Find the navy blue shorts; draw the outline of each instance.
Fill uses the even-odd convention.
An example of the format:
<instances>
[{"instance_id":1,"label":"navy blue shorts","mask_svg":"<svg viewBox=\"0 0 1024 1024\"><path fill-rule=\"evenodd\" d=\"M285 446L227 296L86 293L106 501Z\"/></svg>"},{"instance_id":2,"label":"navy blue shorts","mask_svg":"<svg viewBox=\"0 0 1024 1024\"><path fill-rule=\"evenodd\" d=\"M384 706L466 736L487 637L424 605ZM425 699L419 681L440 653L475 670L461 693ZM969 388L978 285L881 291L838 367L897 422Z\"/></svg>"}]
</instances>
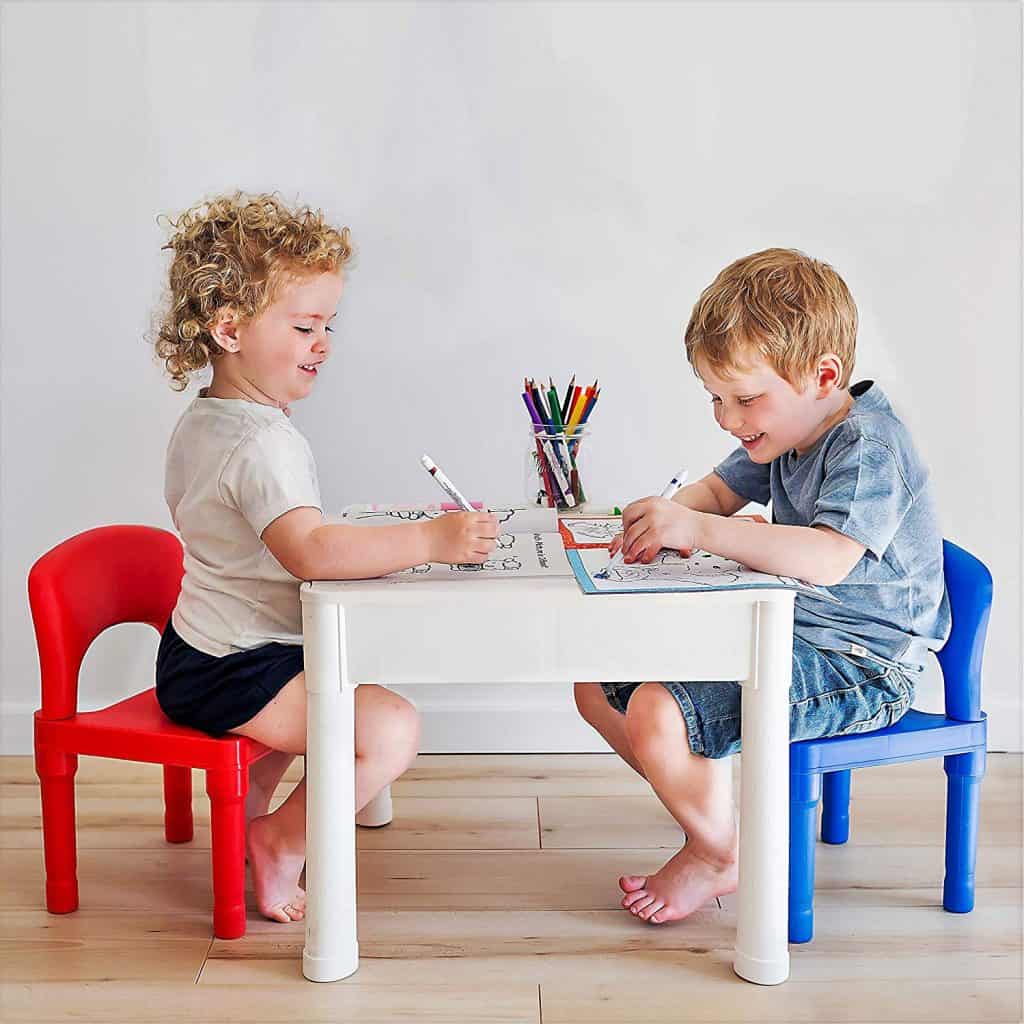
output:
<instances>
[{"instance_id":1,"label":"navy blue shorts","mask_svg":"<svg viewBox=\"0 0 1024 1024\"><path fill-rule=\"evenodd\" d=\"M911 707L914 685L895 663L873 655L862 656L838 651L818 650L799 637L794 637L790 707L790 741L879 730L894 723ZM742 686L735 682L672 682L661 682L678 703L684 722L691 752L711 758L729 757L740 750ZM610 706L624 715L631 695L641 683L600 683Z\"/></svg>"},{"instance_id":2,"label":"navy blue shorts","mask_svg":"<svg viewBox=\"0 0 1024 1024\"><path fill-rule=\"evenodd\" d=\"M198 651L182 639L169 621L158 648L156 674L156 695L162 710L174 722L220 736L250 720L270 702L286 684L304 670L303 646L272 642L255 648L218 657Z\"/></svg>"}]
</instances>

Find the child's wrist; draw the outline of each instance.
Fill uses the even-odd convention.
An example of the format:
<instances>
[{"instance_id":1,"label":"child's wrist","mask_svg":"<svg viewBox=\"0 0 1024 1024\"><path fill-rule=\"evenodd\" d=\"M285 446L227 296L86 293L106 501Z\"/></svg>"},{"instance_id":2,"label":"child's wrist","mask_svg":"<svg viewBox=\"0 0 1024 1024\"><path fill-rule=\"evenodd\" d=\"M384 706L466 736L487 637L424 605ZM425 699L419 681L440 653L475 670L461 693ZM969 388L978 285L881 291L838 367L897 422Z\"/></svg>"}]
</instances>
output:
<instances>
[{"instance_id":1,"label":"child's wrist","mask_svg":"<svg viewBox=\"0 0 1024 1024\"><path fill-rule=\"evenodd\" d=\"M438 561L435 549L434 536L437 531L435 524L438 520L428 519L416 524L415 528L418 534L417 543L418 560L413 564L421 564Z\"/></svg>"},{"instance_id":2,"label":"child's wrist","mask_svg":"<svg viewBox=\"0 0 1024 1024\"><path fill-rule=\"evenodd\" d=\"M712 514L698 511L692 511L693 521L694 547L703 550L710 550L710 539L714 532L717 517Z\"/></svg>"}]
</instances>

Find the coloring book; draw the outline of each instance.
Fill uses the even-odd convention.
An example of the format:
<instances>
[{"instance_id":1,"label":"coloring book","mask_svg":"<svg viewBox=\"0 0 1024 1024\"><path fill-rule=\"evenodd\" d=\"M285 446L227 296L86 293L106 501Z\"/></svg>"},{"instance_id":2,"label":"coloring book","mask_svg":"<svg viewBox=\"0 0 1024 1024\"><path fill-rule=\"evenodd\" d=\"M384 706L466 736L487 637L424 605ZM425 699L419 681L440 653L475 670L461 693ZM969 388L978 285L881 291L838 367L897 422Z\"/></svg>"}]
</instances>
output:
<instances>
[{"instance_id":1,"label":"coloring book","mask_svg":"<svg viewBox=\"0 0 1024 1024\"><path fill-rule=\"evenodd\" d=\"M537 577L544 578L569 577L573 575L566 559L562 536L559 531L556 510L531 508L489 509L498 518L500 531L495 549L484 563L469 563L450 565L443 563L427 563L393 573L382 578L388 582L403 583L430 580L502 579ZM404 507L379 505L352 505L344 509L340 517L331 517L330 521L370 527L428 520L448 513L439 506Z\"/></svg>"},{"instance_id":2,"label":"coloring book","mask_svg":"<svg viewBox=\"0 0 1024 1024\"><path fill-rule=\"evenodd\" d=\"M568 552L568 560L583 591L590 594L669 592L698 592L716 590L777 588L806 591L829 600L836 600L827 591L794 578L763 573L751 569L736 561L699 550L687 557L672 549L662 549L652 562L625 564L620 557L610 560L606 549L581 549Z\"/></svg>"}]
</instances>

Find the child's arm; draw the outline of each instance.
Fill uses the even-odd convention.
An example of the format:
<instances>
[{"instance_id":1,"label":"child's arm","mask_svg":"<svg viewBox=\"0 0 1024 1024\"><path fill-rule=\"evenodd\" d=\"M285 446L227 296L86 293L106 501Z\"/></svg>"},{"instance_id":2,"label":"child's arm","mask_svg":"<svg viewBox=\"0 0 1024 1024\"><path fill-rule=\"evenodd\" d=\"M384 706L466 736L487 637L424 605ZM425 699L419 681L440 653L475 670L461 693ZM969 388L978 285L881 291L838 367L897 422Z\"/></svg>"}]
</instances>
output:
<instances>
[{"instance_id":1,"label":"child's arm","mask_svg":"<svg viewBox=\"0 0 1024 1024\"><path fill-rule=\"evenodd\" d=\"M626 507L623 517L624 532L622 548L626 562L650 562L663 546L685 550L700 548L740 562L758 571L798 578L814 584L833 585L844 579L864 554L865 546L825 526L806 527L758 524L687 509L660 498L648 498Z\"/></svg>"},{"instance_id":2,"label":"child's arm","mask_svg":"<svg viewBox=\"0 0 1024 1024\"><path fill-rule=\"evenodd\" d=\"M679 491L672 500L677 503L692 510L722 516L730 516L748 504L748 500L739 496L715 473L711 472L704 477Z\"/></svg>"},{"instance_id":3,"label":"child's arm","mask_svg":"<svg viewBox=\"0 0 1024 1024\"><path fill-rule=\"evenodd\" d=\"M742 563L758 571L797 578L813 584L829 586L839 583L851 572L865 552L865 546L825 525L812 527L754 524L747 521L700 515L698 547Z\"/></svg>"},{"instance_id":4,"label":"child's arm","mask_svg":"<svg viewBox=\"0 0 1024 1024\"><path fill-rule=\"evenodd\" d=\"M262 540L281 565L299 579L361 579L372 578L427 562L467 563L484 561L494 548L498 532L497 518L487 513L449 513L432 520L391 526L372 527L324 523L322 514L317 508L301 507L283 514L263 530Z\"/></svg>"}]
</instances>

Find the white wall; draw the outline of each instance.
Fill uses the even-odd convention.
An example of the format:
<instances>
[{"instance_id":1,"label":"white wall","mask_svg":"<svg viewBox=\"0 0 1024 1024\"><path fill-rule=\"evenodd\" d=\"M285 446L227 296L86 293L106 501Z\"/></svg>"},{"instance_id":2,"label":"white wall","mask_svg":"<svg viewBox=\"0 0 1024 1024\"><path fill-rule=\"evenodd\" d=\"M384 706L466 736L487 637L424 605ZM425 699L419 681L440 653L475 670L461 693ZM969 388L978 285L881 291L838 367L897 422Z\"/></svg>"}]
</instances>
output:
<instances>
[{"instance_id":1,"label":"white wall","mask_svg":"<svg viewBox=\"0 0 1024 1024\"><path fill-rule=\"evenodd\" d=\"M2 472L2 750L29 750L28 712L37 706L37 667L25 593L25 575L37 555L72 533L109 521L169 524L162 498L163 447L186 398L169 390L142 339L162 286L166 255L156 218L222 189L278 189L351 226L360 256L342 305L336 357L295 419L317 452L326 502L437 499L417 459L427 449L465 489L494 502L522 497L524 415L516 383L524 374L599 377L605 389L594 424L592 495L620 502L658 487L682 457L697 473L729 449L682 354L681 332L697 294L729 260L769 245L796 246L833 263L852 289L862 315L857 377L875 377L887 389L930 463L948 534L991 565L997 584L984 681L994 749L1020 749L1022 505L1020 10L1016 4L442 4L14 4L3 7ZM470 749L598 746L574 721L568 689L529 693L530 709L515 713L521 695L445 689L413 693L428 712L428 745ZM86 705L147 685L156 641L143 627L121 627L102 637L86 662Z\"/></svg>"}]
</instances>

